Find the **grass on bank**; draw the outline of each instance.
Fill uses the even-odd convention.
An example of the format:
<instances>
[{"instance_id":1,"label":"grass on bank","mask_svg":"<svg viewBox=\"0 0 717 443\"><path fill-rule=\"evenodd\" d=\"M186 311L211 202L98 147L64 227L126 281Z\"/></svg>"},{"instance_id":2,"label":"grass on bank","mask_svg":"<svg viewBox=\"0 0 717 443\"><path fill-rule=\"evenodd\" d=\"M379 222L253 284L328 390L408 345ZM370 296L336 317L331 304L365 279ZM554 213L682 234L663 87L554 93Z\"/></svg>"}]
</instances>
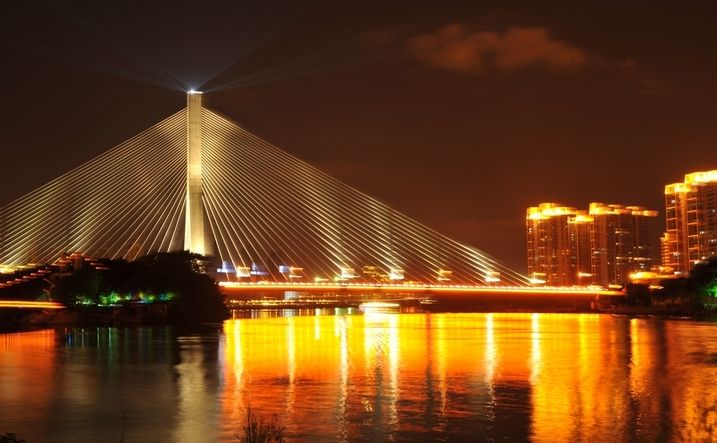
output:
<instances>
[{"instance_id":1,"label":"grass on bank","mask_svg":"<svg viewBox=\"0 0 717 443\"><path fill-rule=\"evenodd\" d=\"M235 433L236 439L244 443L280 443L284 441L284 437L285 427L279 424L277 415L274 413L269 421L265 421L264 417L257 417L249 406L247 410L246 423L243 428L243 435Z\"/></svg>"}]
</instances>

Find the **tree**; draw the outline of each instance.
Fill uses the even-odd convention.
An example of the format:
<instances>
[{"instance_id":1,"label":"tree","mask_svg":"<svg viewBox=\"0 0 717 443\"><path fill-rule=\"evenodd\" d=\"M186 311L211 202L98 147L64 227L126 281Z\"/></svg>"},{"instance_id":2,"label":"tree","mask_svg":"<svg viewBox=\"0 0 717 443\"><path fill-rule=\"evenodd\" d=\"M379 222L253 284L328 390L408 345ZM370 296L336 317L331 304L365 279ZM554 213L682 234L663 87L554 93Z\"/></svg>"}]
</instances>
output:
<instances>
[{"instance_id":1,"label":"tree","mask_svg":"<svg viewBox=\"0 0 717 443\"><path fill-rule=\"evenodd\" d=\"M201 265L206 259L200 255L184 252L159 253L148 255L131 262L123 260L100 260L103 270L99 271L89 266L65 275L58 279L51 292L53 298L70 306L87 304L96 306L99 302L110 303L137 301L151 302L158 301L168 302L170 316L173 321L188 324L200 322L222 321L228 317L228 310L224 303L224 298L217 284L212 278L201 272Z\"/></svg>"},{"instance_id":2,"label":"tree","mask_svg":"<svg viewBox=\"0 0 717 443\"><path fill-rule=\"evenodd\" d=\"M698 312L704 309L704 305L705 297L711 295L717 297L717 256L706 261L698 263L689 274L687 278L681 278L664 280L659 284L664 288L656 294L656 299L667 303L691 313Z\"/></svg>"},{"instance_id":3,"label":"tree","mask_svg":"<svg viewBox=\"0 0 717 443\"><path fill-rule=\"evenodd\" d=\"M707 296L717 297L717 257L712 257L711 259L698 263L689 274L689 279L693 282L696 294L702 300Z\"/></svg>"},{"instance_id":4,"label":"tree","mask_svg":"<svg viewBox=\"0 0 717 443\"><path fill-rule=\"evenodd\" d=\"M52 299L59 301L68 306L80 304L98 304L99 298L100 277L95 269L82 269L61 277L54 285L50 292Z\"/></svg>"},{"instance_id":5,"label":"tree","mask_svg":"<svg viewBox=\"0 0 717 443\"><path fill-rule=\"evenodd\" d=\"M651 301L649 287L643 284L628 284L626 287L627 304L630 306L649 306Z\"/></svg>"}]
</instances>

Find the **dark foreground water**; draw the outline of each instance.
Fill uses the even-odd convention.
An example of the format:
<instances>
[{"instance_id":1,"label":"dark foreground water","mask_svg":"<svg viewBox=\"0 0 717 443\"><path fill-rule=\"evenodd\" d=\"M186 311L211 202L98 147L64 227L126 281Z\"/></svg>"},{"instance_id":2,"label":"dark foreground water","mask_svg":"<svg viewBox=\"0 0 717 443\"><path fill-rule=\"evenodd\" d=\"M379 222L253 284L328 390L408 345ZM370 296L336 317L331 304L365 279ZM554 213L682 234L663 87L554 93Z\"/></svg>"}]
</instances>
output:
<instances>
[{"instance_id":1,"label":"dark foreground water","mask_svg":"<svg viewBox=\"0 0 717 443\"><path fill-rule=\"evenodd\" d=\"M232 320L198 335L180 335L171 328L91 328L0 334L0 434L13 431L29 442L119 442L124 433L124 442L194 442L233 441L244 422L247 406L266 418L276 413L290 441L581 441L715 441L717 437L717 325L685 321L616 318L604 315L552 314L396 314L375 313L364 315L330 315Z\"/></svg>"}]
</instances>

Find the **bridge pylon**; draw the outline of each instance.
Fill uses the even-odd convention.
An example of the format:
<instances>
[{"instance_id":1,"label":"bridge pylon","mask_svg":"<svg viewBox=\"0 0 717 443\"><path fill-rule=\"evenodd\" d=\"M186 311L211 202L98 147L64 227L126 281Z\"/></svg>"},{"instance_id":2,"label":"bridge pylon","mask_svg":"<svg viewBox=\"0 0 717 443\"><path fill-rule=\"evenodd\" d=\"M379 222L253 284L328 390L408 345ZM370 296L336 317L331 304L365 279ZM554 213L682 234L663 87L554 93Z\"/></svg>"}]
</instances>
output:
<instances>
[{"instance_id":1,"label":"bridge pylon","mask_svg":"<svg viewBox=\"0 0 717 443\"><path fill-rule=\"evenodd\" d=\"M202 92L191 90L187 94L187 186L186 193L184 249L197 254L206 255L210 253L205 242L204 213L202 200L203 194L202 151Z\"/></svg>"}]
</instances>

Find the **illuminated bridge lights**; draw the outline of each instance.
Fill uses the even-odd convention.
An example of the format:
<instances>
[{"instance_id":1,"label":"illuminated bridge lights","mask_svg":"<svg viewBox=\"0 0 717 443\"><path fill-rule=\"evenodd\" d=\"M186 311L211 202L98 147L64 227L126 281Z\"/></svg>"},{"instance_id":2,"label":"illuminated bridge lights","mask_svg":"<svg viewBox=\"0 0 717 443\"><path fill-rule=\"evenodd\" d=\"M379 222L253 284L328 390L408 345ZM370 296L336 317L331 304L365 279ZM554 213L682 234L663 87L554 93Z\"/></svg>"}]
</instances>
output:
<instances>
[{"instance_id":1,"label":"illuminated bridge lights","mask_svg":"<svg viewBox=\"0 0 717 443\"><path fill-rule=\"evenodd\" d=\"M0 300L0 308L8 308L31 309L63 309L66 307L62 304L57 302L41 301L12 300Z\"/></svg>"},{"instance_id":2,"label":"illuminated bridge lights","mask_svg":"<svg viewBox=\"0 0 717 443\"><path fill-rule=\"evenodd\" d=\"M432 284L411 283L399 284L373 283L339 282L320 282L316 283L300 282L292 282L288 283L282 282L259 281L257 282L220 282L219 285L226 289L250 292L250 291L265 290L290 291L295 290L313 291L341 291L345 290L366 291L389 291L393 292L410 291L459 293L493 293L527 294L542 295L623 295L622 291L591 286L557 287L495 286L482 285Z\"/></svg>"}]
</instances>

